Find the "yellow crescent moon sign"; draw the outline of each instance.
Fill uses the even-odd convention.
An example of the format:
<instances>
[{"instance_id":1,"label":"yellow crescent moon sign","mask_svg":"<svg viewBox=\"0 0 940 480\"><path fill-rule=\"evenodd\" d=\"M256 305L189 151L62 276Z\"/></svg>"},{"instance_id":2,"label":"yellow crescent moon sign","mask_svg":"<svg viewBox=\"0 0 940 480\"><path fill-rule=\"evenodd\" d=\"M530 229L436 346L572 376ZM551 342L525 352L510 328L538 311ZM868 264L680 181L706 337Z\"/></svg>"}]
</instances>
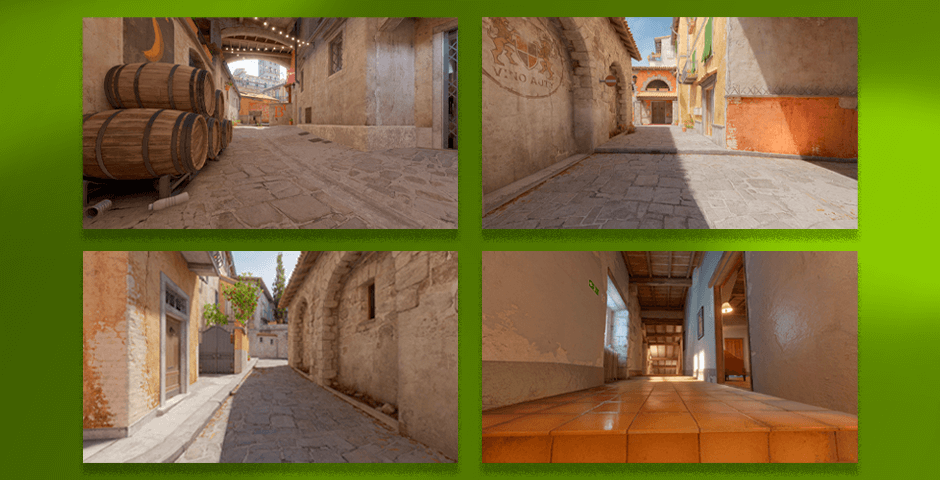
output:
<instances>
[{"instance_id":1,"label":"yellow crescent moon sign","mask_svg":"<svg viewBox=\"0 0 940 480\"><path fill-rule=\"evenodd\" d=\"M163 57L164 47L161 30L157 21L156 18L152 18L155 36L154 44L152 48L143 52L145 56L149 61L154 62L158 61Z\"/></svg>"}]
</instances>

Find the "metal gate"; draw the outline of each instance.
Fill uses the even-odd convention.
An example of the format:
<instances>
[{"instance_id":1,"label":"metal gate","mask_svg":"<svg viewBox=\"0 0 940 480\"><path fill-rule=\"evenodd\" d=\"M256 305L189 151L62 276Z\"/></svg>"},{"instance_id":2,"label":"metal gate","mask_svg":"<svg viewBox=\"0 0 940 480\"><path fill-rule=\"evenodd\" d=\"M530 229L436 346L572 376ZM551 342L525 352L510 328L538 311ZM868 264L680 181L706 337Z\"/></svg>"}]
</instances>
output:
<instances>
[{"instance_id":1,"label":"metal gate","mask_svg":"<svg viewBox=\"0 0 940 480\"><path fill-rule=\"evenodd\" d=\"M445 57L445 91L446 119L447 123L445 131L444 146L449 149L457 149L458 135L458 85L457 62L458 58L457 41L457 29L446 32L444 45Z\"/></svg>"},{"instance_id":2,"label":"metal gate","mask_svg":"<svg viewBox=\"0 0 940 480\"><path fill-rule=\"evenodd\" d=\"M232 334L220 326L214 326L202 333L202 341L200 345L199 363L200 373L234 373L234 366L235 350L232 338Z\"/></svg>"}]
</instances>

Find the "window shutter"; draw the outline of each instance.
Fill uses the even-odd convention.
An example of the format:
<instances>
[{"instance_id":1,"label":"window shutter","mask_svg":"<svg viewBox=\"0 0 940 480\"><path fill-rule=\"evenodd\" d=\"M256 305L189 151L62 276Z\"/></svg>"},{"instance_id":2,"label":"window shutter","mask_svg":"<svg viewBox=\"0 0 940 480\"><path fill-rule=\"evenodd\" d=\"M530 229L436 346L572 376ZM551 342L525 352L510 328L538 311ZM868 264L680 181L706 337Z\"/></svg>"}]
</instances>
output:
<instances>
[{"instance_id":1,"label":"window shutter","mask_svg":"<svg viewBox=\"0 0 940 480\"><path fill-rule=\"evenodd\" d=\"M694 73L695 73L696 69L696 53L697 52L693 51L691 59L692 69L691 67L691 72Z\"/></svg>"},{"instance_id":2,"label":"window shutter","mask_svg":"<svg viewBox=\"0 0 940 480\"><path fill-rule=\"evenodd\" d=\"M703 59L709 58L712 54L712 18L714 17L709 17L706 23L704 35L705 35L704 46Z\"/></svg>"}]
</instances>

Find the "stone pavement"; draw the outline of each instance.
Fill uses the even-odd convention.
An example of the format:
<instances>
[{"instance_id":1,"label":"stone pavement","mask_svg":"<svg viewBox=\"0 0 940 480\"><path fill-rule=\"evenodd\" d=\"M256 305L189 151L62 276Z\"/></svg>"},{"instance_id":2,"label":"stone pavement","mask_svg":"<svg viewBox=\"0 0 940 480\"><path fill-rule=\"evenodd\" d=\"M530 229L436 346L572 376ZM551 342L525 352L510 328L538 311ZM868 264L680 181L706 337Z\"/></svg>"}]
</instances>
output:
<instances>
[{"instance_id":1,"label":"stone pavement","mask_svg":"<svg viewBox=\"0 0 940 480\"><path fill-rule=\"evenodd\" d=\"M595 149L595 153L690 153L719 152L727 151L702 135L692 131L682 132L681 126L657 125L646 125L644 126L636 126L636 132L629 134L622 134L614 137L604 144Z\"/></svg>"},{"instance_id":2,"label":"stone pavement","mask_svg":"<svg viewBox=\"0 0 940 480\"><path fill-rule=\"evenodd\" d=\"M457 152L453 150L399 149L378 152L362 152L317 138L295 126L255 127L235 127L232 142L216 161L210 160L185 189L191 197L187 203L150 213L147 206L158 198L149 181L125 183L120 187L131 193L101 193L114 202L114 207L95 218L82 220L84 228L277 228L457 228ZM90 194L90 204L99 200Z\"/></svg>"},{"instance_id":3,"label":"stone pavement","mask_svg":"<svg viewBox=\"0 0 940 480\"><path fill-rule=\"evenodd\" d=\"M616 229L679 228L783 229L829 228L856 229L858 215L857 164L715 154L594 154L488 214L483 219L483 228L529 229L534 228L612 228Z\"/></svg>"},{"instance_id":4,"label":"stone pavement","mask_svg":"<svg viewBox=\"0 0 940 480\"><path fill-rule=\"evenodd\" d=\"M225 400L250 373L257 361L253 359L241 374L221 375L200 375L196 383L190 385L187 393L175 396L158 409L155 417L145 421L131 436L118 439L83 441L83 463L161 463L175 460L210 420Z\"/></svg>"},{"instance_id":5,"label":"stone pavement","mask_svg":"<svg viewBox=\"0 0 940 480\"><path fill-rule=\"evenodd\" d=\"M260 360L255 370L177 462L268 463L345 463L385 462L408 463L452 462L441 454L415 441L399 435L369 416L293 371L284 360Z\"/></svg>"}]
</instances>

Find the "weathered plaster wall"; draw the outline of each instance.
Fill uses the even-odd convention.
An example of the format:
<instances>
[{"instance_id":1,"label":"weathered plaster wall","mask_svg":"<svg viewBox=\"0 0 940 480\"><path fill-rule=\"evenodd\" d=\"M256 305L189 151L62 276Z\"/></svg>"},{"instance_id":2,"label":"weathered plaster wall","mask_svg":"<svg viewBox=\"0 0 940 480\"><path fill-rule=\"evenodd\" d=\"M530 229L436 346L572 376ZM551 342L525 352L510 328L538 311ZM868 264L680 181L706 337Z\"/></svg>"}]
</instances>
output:
<instances>
[{"instance_id":1,"label":"weathered plaster wall","mask_svg":"<svg viewBox=\"0 0 940 480\"><path fill-rule=\"evenodd\" d=\"M383 402L397 405L398 375L398 352L397 313L395 306L394 262L389 252L377 252L370 254L354 267L341 294L338 321L339 370L337 380L340 385L353 388ZM375 317L370 319L368 307L368 285L375 283Z\"/></svg>"},{"instance_id":2,"label":"weathered plaster wall","mask_svg":"<svg viewBox=\"0 0 940 480\"><path fill-rule=\"evenodd\" d=\"M848 104L837 97L777 97L751 98L731 97L728 102L727 147L736 150L841 158L858 158L858 111L854 102Z\"/></svg>"},{"instance_id":3,"label":"weathered plaster wall","mask_svg":"<svg viewBox=\"0 0 940 480\"><path fill-rule=\"evenodd\" d=\"M368 93L367 60L372 32L370 18L349 18L339 26L331 30L325 38L315 39L313 50L297 66L298 81L302 81L302 91L299 84L294 90L295 101L298 105L299 113L305 121L304 110L308 107L312 108L311 125L351 125L360 126L367 125L368 113L366 102ZM343 39L343 61L341 70L330 75L330 43L338 37Z\"/></svg>"},{"instance_id":4,"label":"weathered plaster wall","mask_svg":"<svg viewBox=\"0 0 940 480\"><path fill-rule=\"evenodd\" d=\"M381 126L389 125L398 126L415 124L415 84L414 19L404 19L396 28L378 31L380 18L371 18L369 30L374 32L369 38L368 55L366 63L367 87L366 111L367 115L366 125Z\"/></svg>"},{"instance_id":5,"label":"weathered plaster wall","mask_svg":"<svg viewBox=\"0 0 940 480\"><path fill-rule=\"evenodd\" d=\"M679 103L680 125L691 116L695 119L697 132L708 136L706 126L702 123L705 110L705 88L701 85L714 77L714 85L707 87L714 90L714 110L710 137L719 145L725 146L726 101L724 95L726 89L727 71L728 17L712 17L712 54L707 58L702 58L704 54L706 23L710 17L695 17L694 22L694 29L690 30L691 23L687 17L680 17L679 31L680 57L685 55L689 58L679 58L678 65L680 72L688 61L691 66L691 58L694 52L697 79L693 85L680 85ZM700 109L697 115L694 109Z\"/></svg>"},{"instance_id":6,"label":"weathered plaster wall","mask_svg":"<svg viewBox=\"0 0 940 480\"><path fill-rule=\"evenodd\" d=\"M675 67L665 67L654 69L647 69L634 67L633 74L637 79L634 85L636 92L646 92L649 84L657 79L666 83L669 87L668 91L663 90L658 93L672 93L672 98L657 98L653 99L640 97L634 102L634 125L648 125L652 123L652 101L669 101L670 105L666 116L672 119L671 124L679 125L678 106L676 101L677 89L677 82L675 76Z\"/></svg>"},{"instance_id":7,"label":"weathered plaster wall","mask_svg":"<svg viewBox=\"0 0 940 480\"><path fill-rule=\"evenodd\" d=\"M113 252L85 251L83 257L83 429L120 428L128 426L128 395L126 291L127 252Z\"/></svg>"},{"instance_id":8,"label":"weathered plaster wall","mask_svg":"<svg viewBox=\"0 0 940 480\"><path fill-rule=\"evenodd\" d=\"M685 333L683 346L684 350L683 369L685 375L694 376L699 379L713 383L717 381L714 299L714 293L712 288L708 288L708 283L715 271L724 252L705 252L701 265L693 270L692 283L687 296L683 329ZM704 306L704 334L702 338L698 339L698 313Z\"/></svg>"},{"instance_id":9,"label":"weathered plaster wall","mask_svg":"<svg viewBox=\"0 0 940 480\"><path fill-rule=\"evenodd\" d=\"M288 333L288 325L284 324L266 326L261 330L250 331L249 337L250 349L250 356L254 358L271 358L288 359L288 353L289 338Z\"/></svg>"},{"instance_id":10,"label":"weathered plaster wall","mask_svg":"<svg viewBox=\"0 0 940 480\"><path fill-rule=\"evenodd\" d=\"M835 90L856 91L858 87L858 20L852 17L836 18L816 18L736 17L729 19L728 29L731 40L728 45L728 75L730 87L741 89L746 88L772 90L783 87L800 88L815 91Z\"/></svg>"},{"instance_id":11,"label":"weathered plaster wall","mask_svg":"<svg viewBox=\"0 0 940 480\"><path fill-rule=\"evenodd\" d=\"M111 109L105 95L104 86L104 80L107 72L111 67L121 64L123 60L123 39L122 30L123 18L82 18L82 111L83 115Z\"/></svg>"},{"instance_id":12,"label":"weathered plaster wall","mask_svg":"<svg viewBox=\"0 0 940 480\"><path fill-rule=\"evenodd\" d=\"M159 252L133 251L128 254L126 278L127 286L128 330L128 355L129 375L128 390L130 423L140 419L160 404L161 369L160 365L161 351L161 272L165 275L189 297L189 319L181 319L188 323L187 338L181 338L181 349L187 347L184 342L188 341L188 384L195 383L198 377L198 349L201 309L197 275L188 269L187 263L179 252ZM181 364L181 377L186 367Z\"/></svg>"},{"instance_id":13,"label":"weathered plaster wall","mask_svg":"<svg viewBox=\"0 0 940 480\"><path fill-rule=\"evenodd\" d=\"M632 122L631 102L627 83L632 76L631 59L607 17L563 18L494 18L483 18L482 52L483 90L483 192L488 193L541 170L577 152L592 152L594 147L608 140L615 130ZM621 80L615 89L597 83L612 72Z\"/></svg>"},{"instance_id":14,"label":"weathered plaster wall","mask_svg":"<svg viewBox=\"0 0 940 480\"><path fill-rule=\"evenodd\" d=\"M857 252L747 252L745 258L751 339L754 391L857 415L858 369L858 271Z\"/></svg>"},{"instance_id":15,"label":"weathered plaster wall","mask_svg":"<svg viewBox=\"0 0 940 480\"><path fill-rule=\"evenodd\" d=\"M458 459L458 252L393 252L397 294L395 307L398 312L399 340L398 344L399 400L399 423L403 433L439 450L452 459Z\"/></svg>"},{"instance_id":16,"label":"weathered plaster wall","mask_svg":"<svg viewBox=\"0 0 940 480\"><path fill-rule=\"evenodd\" d=\"M642 325L642 313L637 294L637 289L635 285L629 286L629 297L626 298L629 316L628 340L630 347L628 351L627 364L628 376L641 375L644 363L644 359L642 345L643 338Z\"/></svg>"},{"instance_id":17,"label":"weathered plaster wall","mask_svg":"<svg viewBox=\"0 0 940 480\"><path fill-rule=\"evenodd\" d=\"M603 383L603 358L606 315L606 278L609 272L620 289L628 288L629 282L623 261L618 252L483 252L483 310L482 337L483 383L483 408L487 409L595 386ZM599 290L597 295L588 285L592 281ZM629 290L620 292L622 297L629 298Z\"/></svg>"},{"instance_id":18,"label":"weathered plaster wall","mask_svg":"<svg viewBox=\"0 0 940 480\"><path fill-rule=\"evenodd\" d=\"M482 104L483 192L487 193L534 173L578 152L574 134L574 87L573 64L566 47L566 42L561 27L545 18L483 18L482 53ZM532 68L525 64L511 44L517 38L540 44L536 66Z\"/></svg>"}]
</instances>

